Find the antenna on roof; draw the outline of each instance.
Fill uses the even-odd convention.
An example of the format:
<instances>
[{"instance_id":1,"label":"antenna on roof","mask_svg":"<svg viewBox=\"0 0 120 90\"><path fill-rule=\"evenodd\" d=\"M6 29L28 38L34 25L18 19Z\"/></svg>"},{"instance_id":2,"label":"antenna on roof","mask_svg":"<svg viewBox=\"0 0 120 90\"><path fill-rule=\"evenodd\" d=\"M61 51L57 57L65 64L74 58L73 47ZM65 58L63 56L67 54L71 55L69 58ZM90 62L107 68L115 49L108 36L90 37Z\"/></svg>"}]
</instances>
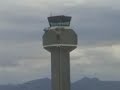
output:
<instances>
[{"instance_id":1,"label":"antenna on roof","mask_svg":"<svg viewBox=\"0 0 120 90\"><path fill-rule=\"evenodd\" d=\"M50 16L53 16L52 12L50 12Z\"/></svg>"}]
</instances>

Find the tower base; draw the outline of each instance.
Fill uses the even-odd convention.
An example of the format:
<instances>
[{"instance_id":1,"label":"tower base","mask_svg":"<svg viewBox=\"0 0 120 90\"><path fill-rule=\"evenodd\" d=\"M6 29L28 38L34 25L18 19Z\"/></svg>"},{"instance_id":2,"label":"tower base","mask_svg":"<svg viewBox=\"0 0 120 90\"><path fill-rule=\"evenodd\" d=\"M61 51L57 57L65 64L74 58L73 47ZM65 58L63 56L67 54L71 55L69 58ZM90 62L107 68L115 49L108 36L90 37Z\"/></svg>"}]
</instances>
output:
<instances>
[{"instance_id":1,"label":"tower base","mask_svg":"<svg viewBox=\"0 0 120 90\"><path fill-rule=\"evenodd\" d=\"M68 49L61 47L54 47L53 49L52 47L51 54L51 68L52 76L51 74L52 80L52 90L70 90L70 57Z\"/></svg>"}]
</instances>

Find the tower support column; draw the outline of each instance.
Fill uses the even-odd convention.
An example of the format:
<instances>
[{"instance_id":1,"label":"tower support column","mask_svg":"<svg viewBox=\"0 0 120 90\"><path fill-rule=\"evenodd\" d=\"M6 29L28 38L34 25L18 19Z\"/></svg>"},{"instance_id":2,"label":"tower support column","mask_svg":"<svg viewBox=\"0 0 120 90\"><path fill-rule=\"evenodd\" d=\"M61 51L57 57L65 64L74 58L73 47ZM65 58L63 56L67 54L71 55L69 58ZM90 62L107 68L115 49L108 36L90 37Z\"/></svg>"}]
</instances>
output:
<instances>
[{"instance_id":1,"label":"tower support column","mask_svg":"<svg viewBox=\"0 0 120 90\"><path fill-rule=\"evenodd\" d=\"M51 72L52 76L51 74L52 78L52 90L70 90L70 57L68 49L65 48L61 46L59 47L53 47L51 51Z\"/></svg>"}]
</instances>

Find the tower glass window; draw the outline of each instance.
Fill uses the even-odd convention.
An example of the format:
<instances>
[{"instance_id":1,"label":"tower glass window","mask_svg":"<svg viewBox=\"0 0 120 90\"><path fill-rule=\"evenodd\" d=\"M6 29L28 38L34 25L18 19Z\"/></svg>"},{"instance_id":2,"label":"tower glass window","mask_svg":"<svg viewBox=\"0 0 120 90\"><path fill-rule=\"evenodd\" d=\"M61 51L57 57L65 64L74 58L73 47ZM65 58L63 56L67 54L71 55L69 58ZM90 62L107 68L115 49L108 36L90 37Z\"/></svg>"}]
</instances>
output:
<instances>
[{"instance_id":1,"label":"tower glass window","mask_svg":"<svg viewBox=\"0 0 120 90\"><path fill-rule=\"evenodd\" d=\"M60 16L54 16L48 17L48 20L50 27L59 26L70 26L71 17L62 15Z\"/></svg>"}]
</instances>

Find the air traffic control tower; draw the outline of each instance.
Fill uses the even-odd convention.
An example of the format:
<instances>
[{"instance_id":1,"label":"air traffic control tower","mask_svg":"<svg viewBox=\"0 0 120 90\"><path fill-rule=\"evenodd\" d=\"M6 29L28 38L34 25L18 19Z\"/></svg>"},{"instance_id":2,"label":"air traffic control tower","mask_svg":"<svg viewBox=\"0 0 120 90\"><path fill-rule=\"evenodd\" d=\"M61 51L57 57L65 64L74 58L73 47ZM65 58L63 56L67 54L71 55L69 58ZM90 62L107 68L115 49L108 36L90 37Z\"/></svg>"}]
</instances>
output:
<instances>
[{"instance_id":1,"label":"air traffic control tower","mask_svg":"<svg viewBox=\"0 0 120 90\"><path fill-rule=\"evenodd\" d=\"M52 86L52 90L70 90L70 52L76 48L77 44L77 36L75 32L70 28L70 25L71 17L67 16L63 16L63 15L61 16L54 16L48 17L48 19L50 27L44 29L45 32L43 36L43 46L47 51L51 52L51 72Z\"/></svg>"}]
</instances>

